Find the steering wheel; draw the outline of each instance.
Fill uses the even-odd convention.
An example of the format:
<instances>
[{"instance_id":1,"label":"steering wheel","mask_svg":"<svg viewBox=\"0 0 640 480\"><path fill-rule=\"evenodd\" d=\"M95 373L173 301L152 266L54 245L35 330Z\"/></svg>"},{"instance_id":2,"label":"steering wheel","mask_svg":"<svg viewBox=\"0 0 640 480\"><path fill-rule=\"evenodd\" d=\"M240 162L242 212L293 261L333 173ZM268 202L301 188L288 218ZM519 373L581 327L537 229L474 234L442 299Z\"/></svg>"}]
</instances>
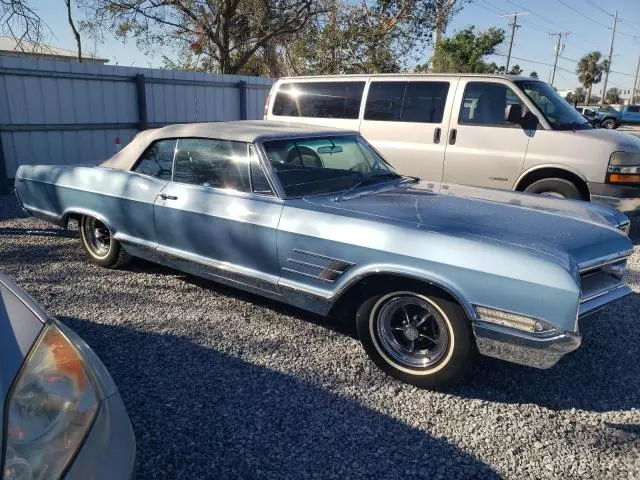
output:
<instances>
[{"instance_id":1,"label":"steering wheel","mask_svg":"<svg viewBox=\"0 0 640 480\"><path fill-rule=\"evenodd\" d=\"M322 161L319 155L311 148L306 146L301 146L297 147L293 146L289 151L287 155L286 162L291 164L296 165L302 166L323 167ZM303 159L307 158L311 161L308 162Z\"/></svg>"}]
</instances>

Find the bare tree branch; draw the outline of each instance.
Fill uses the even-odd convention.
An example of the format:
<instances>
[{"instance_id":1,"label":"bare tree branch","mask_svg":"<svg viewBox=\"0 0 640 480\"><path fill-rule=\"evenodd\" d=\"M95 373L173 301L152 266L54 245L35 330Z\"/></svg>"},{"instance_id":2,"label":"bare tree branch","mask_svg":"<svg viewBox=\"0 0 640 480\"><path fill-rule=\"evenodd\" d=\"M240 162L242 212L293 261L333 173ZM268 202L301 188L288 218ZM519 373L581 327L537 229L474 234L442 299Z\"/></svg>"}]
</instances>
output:
<instances>
[{"instance_id":1,"label":"bare tree branch","mask_svg":"<svg viewBox=\"0 0 640 480\"><path fill-rule=\"evenodd\" d=\"M23 51L27 50L26 41L36 46L43 46L44 32L48 28L34 9L30 5L28 0L0 0L0 32L11 37L16 40L18 48Z\"/></svg>"},{"instance_id":2,"label":"bare tree branch","mask_svg":"<svg viewBox=\"0 0 640 480\"><path fill-rule=\"evenodd\" d=\"M80 34L76 27L72 18L71 7L71 0L64 0L67 8L68 23L70 25L77 43L77 58L79 63L82 63L82 52L81 39Z\"/></svg>"}]
</instances>

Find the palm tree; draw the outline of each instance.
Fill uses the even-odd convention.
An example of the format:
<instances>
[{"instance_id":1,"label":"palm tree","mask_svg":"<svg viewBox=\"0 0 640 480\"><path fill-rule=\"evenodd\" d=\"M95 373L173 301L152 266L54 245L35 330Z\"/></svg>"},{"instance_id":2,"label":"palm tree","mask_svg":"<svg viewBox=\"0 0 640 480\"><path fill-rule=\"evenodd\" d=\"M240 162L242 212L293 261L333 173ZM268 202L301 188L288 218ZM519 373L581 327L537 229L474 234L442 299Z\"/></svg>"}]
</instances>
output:
<instances>
[{"instance_id":1,"label":"palm tree","mask_svg":"<svg viewBox=\"0 0 640 480\"><path fill-rule=\"evenodd\" d=\"M586 102L587 106L591 97L592 87L595 84L599 83L601 81L602 73L605 72L608 67L609 63L606 59L601 61L602 55L599 51L594 51L583 56L578 63L576 70L580 82L587 91Z\"/></svg>"}]
</instances>

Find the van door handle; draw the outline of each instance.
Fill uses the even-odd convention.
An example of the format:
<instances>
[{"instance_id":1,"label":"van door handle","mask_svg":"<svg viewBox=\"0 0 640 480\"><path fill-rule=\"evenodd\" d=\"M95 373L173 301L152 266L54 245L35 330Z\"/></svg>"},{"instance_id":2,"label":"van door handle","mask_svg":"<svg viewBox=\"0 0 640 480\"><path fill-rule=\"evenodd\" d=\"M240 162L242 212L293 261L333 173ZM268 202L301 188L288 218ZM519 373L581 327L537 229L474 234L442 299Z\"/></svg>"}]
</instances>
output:
<instances>
[{"instance_id":1,"label":"van door handle","mask_svg":"<svg viewBox=\"0 0 640 480\"><path fill-rule=\"evenodd\" d=\"M438 127L436 128L435 128L433 136L433 143L438 144L440 143L441 133L441 129L442 128Z\"/></svg>"},{"instance_id":2,"label":"van door handle","mask_svg":"<svg viewBox=\"0 0 640 480\"><path fill-rule=\"evenodd\" d=\"M177 200L178 198L177 196L169 195L162 193L158 196L164 200Z\"/></svg>"},{"instance_id":3,"label":"van door handle","mask_svg":"<svg viewBox=\"0 0 640 480\"><path fill-rule=\"evenodd\" d=\"M456 143L457 135L457 129L451 129L450 133L449 134L449 144L453 145L454 144Z\"/></svg>"}]
</instances>

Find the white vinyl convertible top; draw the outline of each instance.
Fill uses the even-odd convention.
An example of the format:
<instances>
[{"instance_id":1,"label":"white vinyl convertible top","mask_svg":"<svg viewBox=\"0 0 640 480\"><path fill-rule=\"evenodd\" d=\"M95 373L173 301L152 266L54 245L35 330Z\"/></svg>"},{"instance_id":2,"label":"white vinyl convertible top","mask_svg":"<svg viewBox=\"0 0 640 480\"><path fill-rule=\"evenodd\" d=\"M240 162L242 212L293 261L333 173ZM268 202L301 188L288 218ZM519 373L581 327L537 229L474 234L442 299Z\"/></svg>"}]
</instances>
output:
<instances>
[{"instance_id":1,"label":"white vinyl convertible top","mask_svg":"<svg viewBox=\"0 0 640 480\"><path fill-rule=\"evenodd\" d=\"M309 125L266 121L232 121L228 122L221 122L176 124L157 129L144 130L134 137L132 141L120 151L99 166L126 170L130 170L149 145L157 140L169 138L211 138L249 143L273 139L297 137L309 137L342 134L358 134L354 131Z\"/></svg>"}]
</instances>

